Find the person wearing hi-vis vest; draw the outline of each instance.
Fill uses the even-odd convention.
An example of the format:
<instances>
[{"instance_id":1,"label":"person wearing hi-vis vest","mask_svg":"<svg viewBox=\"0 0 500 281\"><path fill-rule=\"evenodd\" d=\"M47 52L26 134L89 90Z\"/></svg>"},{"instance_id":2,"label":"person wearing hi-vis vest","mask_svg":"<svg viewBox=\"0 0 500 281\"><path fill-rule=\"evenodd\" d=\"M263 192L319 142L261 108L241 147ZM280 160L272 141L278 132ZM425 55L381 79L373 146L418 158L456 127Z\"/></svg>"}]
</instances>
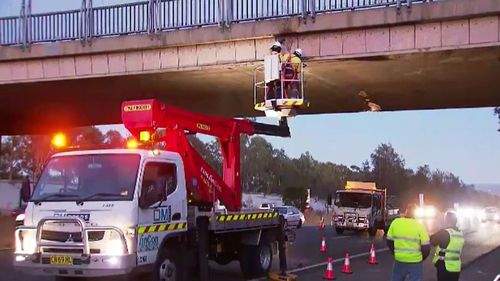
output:
<instances>
[{"instance_id":1,"label":"person wearing hi-vis vest","mask_svg":"<svg viewBox=\"0 0 500 281\"><path fill-rule=\"evenodd\" d=\"M387 235L387 244L395 258L392 274L392 281L404 281L408 275L410 281L421 281L423 274L423 261L430 255L430 243L428 234L424 226L414 218L414 213L416 208L416 204L410 204L406 209L404 217L396 218L390 225Z\"/></svg>"},{"instance_id":2,"label":"person wearing hi-vis vest","mask_svg":"<svg viewBox=\"0 0 500 281\"><path fill-rule=\"evenodd\" d=\"M457 228L457 215L453 212L446 212L444 220L444 224L445 228L430 236L431 245L435 246L435 253L433 259L437 272L437 281L458 281L461 269L461 255L464 243L463 233Z\"/></svg>"}]
</instances>

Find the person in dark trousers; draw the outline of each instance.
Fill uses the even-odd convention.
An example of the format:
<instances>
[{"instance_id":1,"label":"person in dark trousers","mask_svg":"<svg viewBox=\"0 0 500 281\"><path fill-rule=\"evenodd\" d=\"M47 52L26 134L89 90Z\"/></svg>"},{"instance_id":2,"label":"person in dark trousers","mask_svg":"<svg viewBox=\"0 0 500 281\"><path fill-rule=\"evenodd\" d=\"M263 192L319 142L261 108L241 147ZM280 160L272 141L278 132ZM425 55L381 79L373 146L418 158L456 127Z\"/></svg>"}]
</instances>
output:
<instances>
[{"instance_id":1,"label":"person in dark trousers","mask_svg":"<svg viewBox=\"0 0 500 281\"><path fill-rule=\"evenodd\" d=\"M392 274L392 281L404 281L408 275L410 281L422 281L423 271L423 261L430 255L430 246L429 237L425 228L421 223L414 219L414 215L416 207L415 204L410 204L406 209L404 217L396 218L390 225L387 235L387 244L395 259Z\"/></svg>"},{"instance_id":2,"label":"person in dark trousers","mask_svg":"<svg viewBox=\"0 0 500 281\"><path fill-rule=\"evenodd\" d=\"M457 215L453 212L446 212L444 222L445 227L434 234L430 238L431 245L435 246L435 252L433 260L437 271L437 281L458 281L459 279L461 268L461 254L464 243L463 233L457 228Z\"/></svg>"}]
</instances>

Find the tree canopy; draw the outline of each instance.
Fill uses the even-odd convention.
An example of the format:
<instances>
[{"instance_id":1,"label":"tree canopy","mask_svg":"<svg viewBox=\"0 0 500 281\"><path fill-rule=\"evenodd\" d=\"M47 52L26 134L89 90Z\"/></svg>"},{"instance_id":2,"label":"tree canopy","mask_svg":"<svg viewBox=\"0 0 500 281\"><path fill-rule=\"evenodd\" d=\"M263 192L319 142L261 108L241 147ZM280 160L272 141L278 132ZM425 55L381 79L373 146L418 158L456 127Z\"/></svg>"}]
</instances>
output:
<instances>
[{"instance_id":1,"label":"tree canopy","mask_svg":"<svg viewBox=\"0 0 500 281\"><path fill-rule=\"evenodd\" d=\"M433 170L426 164L413 170L407 167L404 157L396 152L395 148L388 142L378 145L368 159L359 165L347 166L330 162L322 162L315 159L308 151L295 158L289 157L284 150L275 148L263 137L255 137L241 136L241 178L243 191L250 192L276 193L286 195L289 201L302 206L302 200L294 201L292 194L302 195L309 188L312 196L325 199L339 189L343 189L347 181L373 181L381 188L386 188L391 198L395 198L396 205L417 201L419 193L424 193L427 200L443 208L449 207L455 202L470 202L476 200L486 204L500 199L492 195L477 191L471 186L464 184L460 178L452 173L440 170ZM50 154L50 140L48 136L13 136L2 138L2 152L0 158L0 178L11 179L19 179L25 176L36 177L40 168ZM124 144L125 140L118 131L108 131L104 133L96 127L85 127L72 130L68 137L71 143L84 146L104 144L119 146ZM222 159L219 143L215 140L204 142L195 136L190 134L189 141L205 160L221 175L222 169Z\"/></svg>"}]
</instances>

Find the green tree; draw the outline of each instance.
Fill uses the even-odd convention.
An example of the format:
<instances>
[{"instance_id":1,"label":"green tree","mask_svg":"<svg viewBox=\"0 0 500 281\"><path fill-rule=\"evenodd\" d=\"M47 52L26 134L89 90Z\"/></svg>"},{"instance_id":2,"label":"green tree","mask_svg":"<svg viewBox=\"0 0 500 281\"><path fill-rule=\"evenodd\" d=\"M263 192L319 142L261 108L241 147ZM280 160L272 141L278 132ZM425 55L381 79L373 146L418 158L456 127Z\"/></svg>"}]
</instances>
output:
<instances>
[{"instance_id":1,"label":"green tree","mask_svg":"<svg viewBox=\"0 0 500 281\"><path fill-rule=\"evenodd\" d=\"M379 145L371 155L372 173L372 177L378 186L382 188L387 188L388 192L397 195L402 193L406 187L407 181L407 172L405 168L405 161L394 149L391 144L383 144L385 143Z\"/></svg>"},{"instance_id":2,"label":"green tree","mask_svg":"<svg viewBox=\"0 0 500 281\"><path fill-rule=\"evenodd\" d=\"M300 210L304 210L306 206L307 194L307 189L303 187L289 187L284 189L283 196L283 201L285 205L290 205L295 207L299 209Z\"/></svg>"},{"instance_id":3,"label":"green tree","mask_svg":"<svg viewBox=\"0 0 500 281\"><path fill-rule=\"evenodd\" d=\"M104 135L104 137L103 142L113 147L124 147L125 143L125 139L118 131L114 130L108 130Z\"/></svg>"}]
</instances>

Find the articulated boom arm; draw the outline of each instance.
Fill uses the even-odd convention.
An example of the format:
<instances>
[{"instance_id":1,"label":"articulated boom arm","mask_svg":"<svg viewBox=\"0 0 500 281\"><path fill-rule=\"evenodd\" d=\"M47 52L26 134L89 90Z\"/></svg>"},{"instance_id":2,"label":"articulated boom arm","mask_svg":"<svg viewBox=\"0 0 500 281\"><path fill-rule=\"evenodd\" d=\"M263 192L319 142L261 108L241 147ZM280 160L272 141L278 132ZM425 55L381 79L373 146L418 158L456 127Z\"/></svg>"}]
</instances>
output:
<instances>
[{"instance_id":1,"label":"articulated boom arm","mask_svg":"<svg viewBox=\"0 0 500 281\"><path fill-rule=\"evenodd\" d=\"M153 136L155 141L164 142L167 150L179 153L183 159L189 198L194 204L209 205L219 198L229 211L237 211L241 209L240 151L240 135L245 134L249 135L258 134L281 136L285 137L290 136L289 130L285 122L282 126L267 125L245 120L204 115L183 110L161 103L157 99L130 101L122 103L122 119L125 126L138 140L141 134L148 134ZM222 178L208 165L190 144L186 136L187 132L200 133L217 137L221 145L222 159ZM165 135L160 137L154 134L160 128L165 129Z\"/></svg>"}]
</instances>

